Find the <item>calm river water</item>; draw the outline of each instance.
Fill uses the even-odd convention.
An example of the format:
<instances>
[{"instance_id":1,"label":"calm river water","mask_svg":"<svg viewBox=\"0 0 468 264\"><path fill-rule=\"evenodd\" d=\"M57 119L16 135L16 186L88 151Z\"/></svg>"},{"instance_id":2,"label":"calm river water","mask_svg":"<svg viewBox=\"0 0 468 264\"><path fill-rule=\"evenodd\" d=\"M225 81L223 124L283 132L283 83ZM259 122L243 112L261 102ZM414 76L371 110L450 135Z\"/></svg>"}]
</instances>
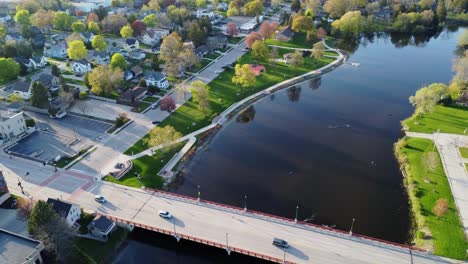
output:
<instances>
[{"instance_id":1,"label":"calm river water","mask_svg":"<svg viewBox=\"0 0 468 264\"><path fill-rule=\"evenodd\" d=\"M451 67L458 35L462 30L445 30L431 36L413 37L383 34L370 39L363 39L357 44L347 44L346 50L351 50L349 61L360 63L359 68L345 64L318 79L311 80L274 94L248 108L213 137L211 141L188 165L187 172L174 192L195 196L199 184L202 198L243 207L247 194L247 208L287 217L294 218L297 204L299 208L299 219L310 219L319 224L335 225L338 229L349 230L353 218L357 218L353 232L401 243L407 242L410 224L408 202L402 183L402 177L393 154L392 145L401 135L399 122L413 112L407 98L420 87L433 82L448 82L452 76ZM228 257L223 251L185 243L177 245L172 239L146 232L139 231L132 234L128 242L116 259L116 263L175 263L248 263L255 260L240 256Z\"/></svg>"}]
</instances>

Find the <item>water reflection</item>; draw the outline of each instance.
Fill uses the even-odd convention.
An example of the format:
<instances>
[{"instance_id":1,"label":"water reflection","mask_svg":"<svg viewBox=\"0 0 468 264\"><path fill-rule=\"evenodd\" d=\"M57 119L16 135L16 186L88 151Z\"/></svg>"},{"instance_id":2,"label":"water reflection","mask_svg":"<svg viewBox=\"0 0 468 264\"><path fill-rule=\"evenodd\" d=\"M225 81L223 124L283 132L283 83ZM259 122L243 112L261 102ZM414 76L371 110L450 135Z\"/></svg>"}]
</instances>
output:
<instances>
[{"instance_id":1,"label":"water reflection","mask_svg":"<svg viewBox=\"0 0 468 264\"><path fill-rule=\"evenodd\" d=\"M287 90L287 94L290 101L293 102L299 102L301 93L301 87L295 86L293 86Z\"/></svg>"},{"instance_id":2,"label":"water reflection","mask_svg":"<svg viewBox=\"0 0 468 264\"><path fill-rule=\"evenodd\" d=\"M236 122L243 123L247 123L254 120L256 112L255 109L254 105L252 105L247 108L241 111L236 118Z\"/></svg>"},{"instance_id":3,"label":"water reflection","mask_svg":"<svg viewBox=\"0 0 468 264\"><path fill-rule=\"evenodd\" d=\"M313 90L317 90L321 86L322 80L321 76L310 80L309 83L309 87Z\"/></svg>"}]
</instances>

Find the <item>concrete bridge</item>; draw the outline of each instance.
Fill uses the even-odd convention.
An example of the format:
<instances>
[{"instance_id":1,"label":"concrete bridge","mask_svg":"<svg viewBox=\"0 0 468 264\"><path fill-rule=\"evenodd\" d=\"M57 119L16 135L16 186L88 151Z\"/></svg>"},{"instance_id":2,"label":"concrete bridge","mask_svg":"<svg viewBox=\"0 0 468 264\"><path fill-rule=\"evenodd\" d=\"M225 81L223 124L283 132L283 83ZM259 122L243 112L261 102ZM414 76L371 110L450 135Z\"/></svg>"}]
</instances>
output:
<instances>
[{"instance_id":1,"label":"concrete bridge","mask_svg":"<svg viewBox=\"0 0 468 264\"><path fill-rule=\"evenodd\" d=\"M91 190L74 197L71 202L76 202L89 211L93 211L106 216L118 222L129 224L145 229L173 236L178 240L184 239L224 249L227 253L235 252L279 263L387 263L391 264L404 263L455 263L451 260L435 256L421 249L338 230L254 211L186 196L150 189L135 189L109 183L103 182ZM288 241L290 245L289 249L283 250L272 245L272 240L276 237ZM158 210L166 210L172 213L174 218L169 220L158 217ZM95 193L103 195L108 199L108 203L100 204L96 203L93 199Z\"/></svg>"}]
</instances>

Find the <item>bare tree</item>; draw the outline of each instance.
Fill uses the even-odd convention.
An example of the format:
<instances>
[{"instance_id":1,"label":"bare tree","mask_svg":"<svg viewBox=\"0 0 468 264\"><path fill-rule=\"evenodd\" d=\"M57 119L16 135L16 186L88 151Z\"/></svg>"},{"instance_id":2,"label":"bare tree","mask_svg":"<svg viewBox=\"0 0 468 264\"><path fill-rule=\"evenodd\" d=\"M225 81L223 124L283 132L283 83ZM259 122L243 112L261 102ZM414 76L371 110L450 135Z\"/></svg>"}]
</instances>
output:
<instances>
[{"instance_id":1,"label":"bare tree","mask_svg":"<svg viewBox=\"0 0 468 264\"><path fill-rule=\"evenodd\" d=\"M436 201L436 205L434 206L432 210L433 212L438 218L444 215L448 210L448 203L447 199L446 199L441 198Z\"/></svg>"},{"instance_id":2,"label":"bare tree","mask_svg":"<svg viewBox=\"0 0 468 264\"><path fill-rule=\"evenodd\" d=\"M81 111L83 115L86 115L86 113L88 109L88 105L84 102L79 102L79 104L77 104L77 108Z\"/></svg>"},{"instance_id":3,"label":"bare tree","mask_svg":"<svg viewBox=\"0 0 468 264\"><path fill-rule=\"evenodd\" d=\"M26 219L30 217L32 211L34 206L34 202L32 199L26 198L20 198L18 201L18 206L17 204L18 212L18 213L21 217L26 218Z\"/></svg>"},{"instance_id":4,"label":"bare tree","mask_svg":"<svg viewBox=\"0 0 468 264\"><path fill-rule=\"evenodd\" d=\"M423 164L426 169L426 171L433 172L435 171L438 165L439 161L438 153L436 152L426 152L422 157Z\"/></svg>"},{"instance_id":5,"label":"bare tree","mask_svg":"<svg viewBox=\"0 0 468 264\"><path fill-rule=\"evenodd\" d=\"M59 99L60 101L67 110L72 102L73 102L74 98L73 94L71 92L67 92L63 90L60 90L59 95Z\"/></svg>"},{"instance_id":6,"label":"bare tree","mask_svg":"<svg viewBox=\"0 0 468 264\"><path fill-rule=\"evenodd\" d=\"M175 86L175 91L174 89L175 95L177 100L184 100L185 103L187 100L186 95L187 97L187 92L189 91L189 87L188 85L184 83L180 83Z\"/></svg>"}]
</instances>

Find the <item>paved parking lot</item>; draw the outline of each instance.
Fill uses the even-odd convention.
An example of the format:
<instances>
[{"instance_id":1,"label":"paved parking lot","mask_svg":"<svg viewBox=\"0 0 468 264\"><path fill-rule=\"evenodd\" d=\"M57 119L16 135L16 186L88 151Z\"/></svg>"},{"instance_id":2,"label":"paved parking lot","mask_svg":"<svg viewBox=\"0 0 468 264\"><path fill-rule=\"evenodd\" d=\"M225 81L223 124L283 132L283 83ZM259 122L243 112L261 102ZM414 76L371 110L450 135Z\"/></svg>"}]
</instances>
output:
<instances>
[{"instance_id":1,"label":"paved parking lot","mask_svg":"<svg viewBox=\"0 0 468 264\"><path fill-rule=\"evenodd\" d=\"M125 105L101 101L93 99L89 99L87 100L82 100L76 101L70 110L73 113L84 115L89 115L97 117L102 119L114 121L120 113L128 113L130 116L132 107Z\"/></svg>"}]
</instances>

